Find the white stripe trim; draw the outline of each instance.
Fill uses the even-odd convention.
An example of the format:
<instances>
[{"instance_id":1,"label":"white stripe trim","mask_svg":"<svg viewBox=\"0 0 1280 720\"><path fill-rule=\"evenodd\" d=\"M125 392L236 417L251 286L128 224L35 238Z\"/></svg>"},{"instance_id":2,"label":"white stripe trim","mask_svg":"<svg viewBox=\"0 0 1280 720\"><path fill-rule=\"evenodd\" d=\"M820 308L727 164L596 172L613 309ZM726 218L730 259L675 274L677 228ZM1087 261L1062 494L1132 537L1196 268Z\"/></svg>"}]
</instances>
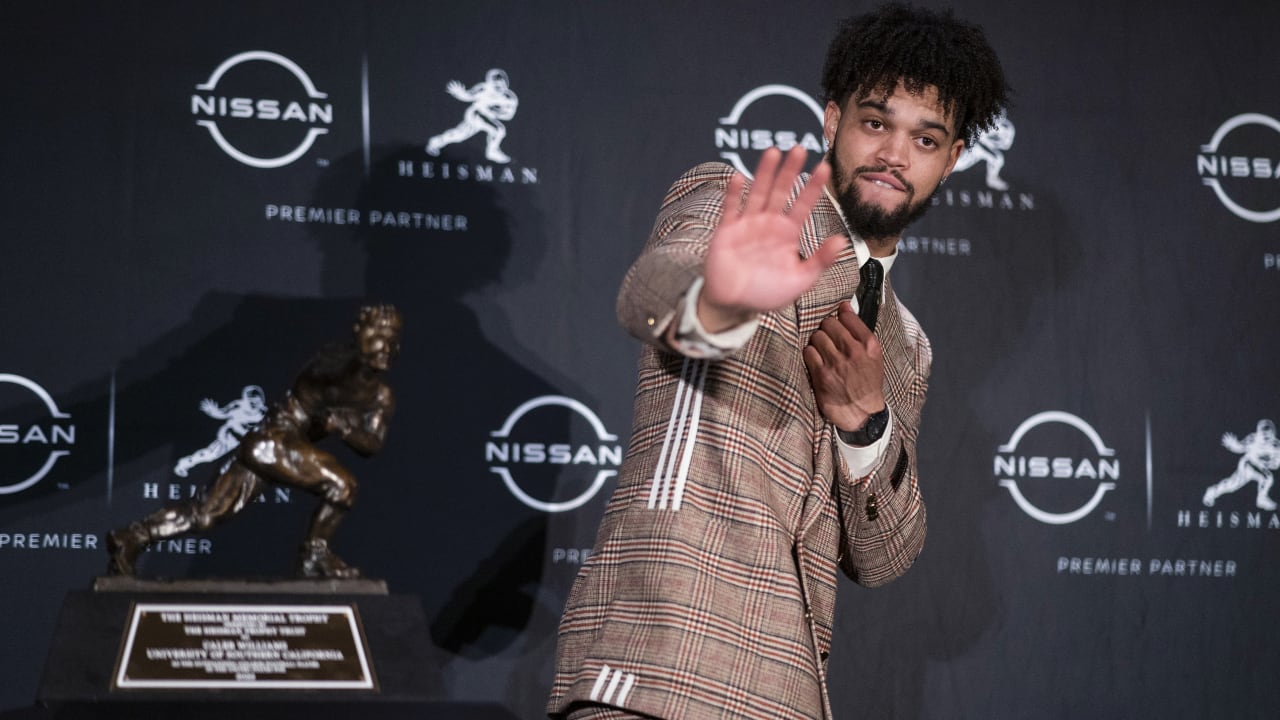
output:
<instances>
[{"instance_id":1,"label":"white stripe trim","mask_svg":"<svg viewBox=\"0 0 1280 720\"><path fill-rule=\"evenodd\" d=\"M611 680L601 699L602 702L607 704L611 702L612 697L623 677L623 672L620 670L615 670Z\"/></svg>"},{"instance_id":2,"label":"white stripe trim","mask_svg":"<svg viewBox=\"0 0 1280 720\"><path fill-rule=\"evenodd\" d=\"M589 699L594 702L599 700L600 693L606 679L610 673L611 668L607 665L604 665L601 670L598 676L589 696Z\"/></svg>"},{"instance_id":3,"label":"white stripe trim","mask_svg":"<svg viewBox=\"0 0 1280 720\"><path fill-rule=\"evenodd\" d=\"M699 361L686 359L685 365L688 369L687 376L682 367L681 385L683 400L678 403L679 409L679 415L674 434L671 439L674 440L662 469L662 493L657 509L666 509L670 495L672 478L680 454L679 449L686 435L686 421L689 415L689 408L694 398L693 379L697 376ZM676 409L673 405L673 416Z\"/></svg>"},{"instance_id":4,"label":"white stripe trim","mask_svg":"<svg viewBox=\"0 0 1280 720\"><path fill-rule=\"evenodd\" d=\"M651 510L656 506L662 475L662 469L665 463L672 436L676 426L676 414L675 409L681 405L681 398L685 390L684 376L690 363L689 359L685 358L682 364L681 373L681 378L677 386L675 399L658 461L655 467L648 506Z\"/></svg>"},{"instance_id":5,"label":"white stripe trim","mask_svg":"<svg viewBox=\"0 0 1280 720\"><path fill-rule=\"evenodd\" d=\"M672 507L672 511L679 511L686 485L700 419L700 413L706 379L709 367L709 362L703 362L697 385L692 416L689 426L689 431L685 446Z\"/></svg>"},{"instance_id":6,"label":"white stripe trim","mask_svg":"<svg viewBox=\"0 0 1280 720\"><path fill-rule=\"evenodd\" d=\"M672 509L678 509L679 499L683 493L683 483L691 457L693 439L696 435L696 426L698 422L706 375L709 367L709 361L685 358L682 364L681 375L659 458L655 467L648 508L666 509L672 493L672 480L676 482L676 498ZM682 442L689 443L682 454L679 449ZM680 460L680 475L676 477L676 464ZM686 421L691 422L686 433Z\"/></svg>"},{"instance_id":7,"label":"white stripe trim","mask_svg":"<svg viewBox=\"0 0 1280 720\"><path fill-rule=\"evenodd\" d=\"M625 707L625 701L634 684L636 677L634 674L627 674L626 679L622 687L617 696L616 705L620 707Z\"/></svg>"}]
</instances>

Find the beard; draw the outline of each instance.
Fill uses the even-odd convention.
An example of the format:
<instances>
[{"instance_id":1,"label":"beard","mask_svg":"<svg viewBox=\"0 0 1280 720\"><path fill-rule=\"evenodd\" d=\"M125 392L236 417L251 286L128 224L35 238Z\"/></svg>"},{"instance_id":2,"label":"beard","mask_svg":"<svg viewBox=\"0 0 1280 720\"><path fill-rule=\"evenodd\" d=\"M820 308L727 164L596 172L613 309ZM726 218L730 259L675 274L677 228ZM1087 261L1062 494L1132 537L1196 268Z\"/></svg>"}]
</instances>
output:
<instances>
[{"instance_id":1,"label":"beard","mask_svg":"<svg viewBox=\"0 0 1280 720\"><path fill-rule=\"evenodd\" d=\"M886 167L858 166L850 175L842 165L836 151L836 144L833 139L828 156L832 171L832 183L837 201L852 230L864 239L889 240L898 238L908 225L921 217L931 204L932 194L915 203L915 187L896 170L890 170ZM905 199L896 209L888 210L862 199L855 178L863 173L887 173L893 175L905 188Z\"/></svg>"}]
</instances>

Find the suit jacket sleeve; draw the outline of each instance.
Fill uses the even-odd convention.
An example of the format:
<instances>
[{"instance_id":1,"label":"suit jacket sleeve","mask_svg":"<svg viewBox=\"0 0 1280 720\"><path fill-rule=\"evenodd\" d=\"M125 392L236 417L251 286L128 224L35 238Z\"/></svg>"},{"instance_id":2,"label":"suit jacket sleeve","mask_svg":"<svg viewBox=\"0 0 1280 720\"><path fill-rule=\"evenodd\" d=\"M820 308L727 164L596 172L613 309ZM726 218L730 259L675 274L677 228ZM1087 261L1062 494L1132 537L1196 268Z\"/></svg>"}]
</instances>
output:
<instances>
[{"instance_id":1,"label":"suit jacket sleeve","mask_svg":"<svg viewBox=\"0 0 1280 720\"><path fill-rule=\"evenodd\" d=\"M905 573L921 552L926 534L926 513L918 482L916 446L931 360L931 352L928 340L905 308L897 306L903 320L902 330L910 341L899 364L886 359L886 400L894 416L890 437L878 463L864 478L852 477L839 451L835 449L838 471L837 492L842 528L841 568L851 579L865 586L882 585Z\"/></svg>"},{"instance_id":2,"label":"suit jacket sleeve","mask_svg":"<svg viewBox=\"0 0 1280 720\"><path fill-rule=\"evenodd\" d=\"M619 323L638 339L668 351L689 354L688 350L670 342L690 285L701 275L709 240L721 218L724 193L734 169L720 163L705 163L694 168L679 178L668 191L650 237L643 251L624 277L617 302L617 312Z\"/></svg>"}]
</instances>

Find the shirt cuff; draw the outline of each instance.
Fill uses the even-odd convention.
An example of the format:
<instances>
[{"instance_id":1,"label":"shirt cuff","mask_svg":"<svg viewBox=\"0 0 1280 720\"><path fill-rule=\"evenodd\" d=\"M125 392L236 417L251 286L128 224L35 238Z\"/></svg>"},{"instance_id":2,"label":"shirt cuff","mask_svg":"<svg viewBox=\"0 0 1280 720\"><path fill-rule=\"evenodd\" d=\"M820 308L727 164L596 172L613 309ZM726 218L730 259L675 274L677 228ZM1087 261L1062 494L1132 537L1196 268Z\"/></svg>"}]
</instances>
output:
<instances>
[{"instance_id":1,"label":"shirt cuff","mask_svg":"<svg viewBox=\"0 0 1280 720\"><path fill-rule=\"evenodd\" d=\"M721 357L729 354L745 345L759 325L759 315L737 326L718 333L708 333L697 318L697 304L704 281L701 276L694 280L685 296L684 308L679 321L673 343L682 353L696 357Z\"/></svg>"},{"instance_id":2,"label":"shirt cuff","mask_svg":"<svg viewBox=\"0 0 1280 720\"><path fill-rule=\"evenodd\" d=\"M837 445L848 467L852 478L858 480L870 474L880 461L889 440L893 427L893 414L890 410L888 423L881 437L870 445L864 447L849 445L842 440L838 432L834 433L836 437Z\"/></svg>"}]
</instances>

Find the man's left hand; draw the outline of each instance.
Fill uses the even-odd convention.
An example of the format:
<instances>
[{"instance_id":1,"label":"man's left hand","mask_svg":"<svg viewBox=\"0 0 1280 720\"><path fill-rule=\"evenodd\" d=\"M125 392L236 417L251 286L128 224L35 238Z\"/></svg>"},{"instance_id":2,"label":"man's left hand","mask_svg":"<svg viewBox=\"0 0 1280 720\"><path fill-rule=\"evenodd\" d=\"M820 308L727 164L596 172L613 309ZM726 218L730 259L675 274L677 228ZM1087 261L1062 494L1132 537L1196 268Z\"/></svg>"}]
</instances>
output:
<instances>
[{"instance_id":1,"label":"man's left hand","mask_svg":"<svg viewBox=\"0 0 1280 720\"><path fill-rule=\"evenodd\" d=\"M884 409L886 405L883 394L884 372L881 347L877 338L846 301L839 305L835 314L826 318L811 338L803 353L820 411L839 429L849 432L859 429L870 415Z\"/></svg>"}]
</instances>

